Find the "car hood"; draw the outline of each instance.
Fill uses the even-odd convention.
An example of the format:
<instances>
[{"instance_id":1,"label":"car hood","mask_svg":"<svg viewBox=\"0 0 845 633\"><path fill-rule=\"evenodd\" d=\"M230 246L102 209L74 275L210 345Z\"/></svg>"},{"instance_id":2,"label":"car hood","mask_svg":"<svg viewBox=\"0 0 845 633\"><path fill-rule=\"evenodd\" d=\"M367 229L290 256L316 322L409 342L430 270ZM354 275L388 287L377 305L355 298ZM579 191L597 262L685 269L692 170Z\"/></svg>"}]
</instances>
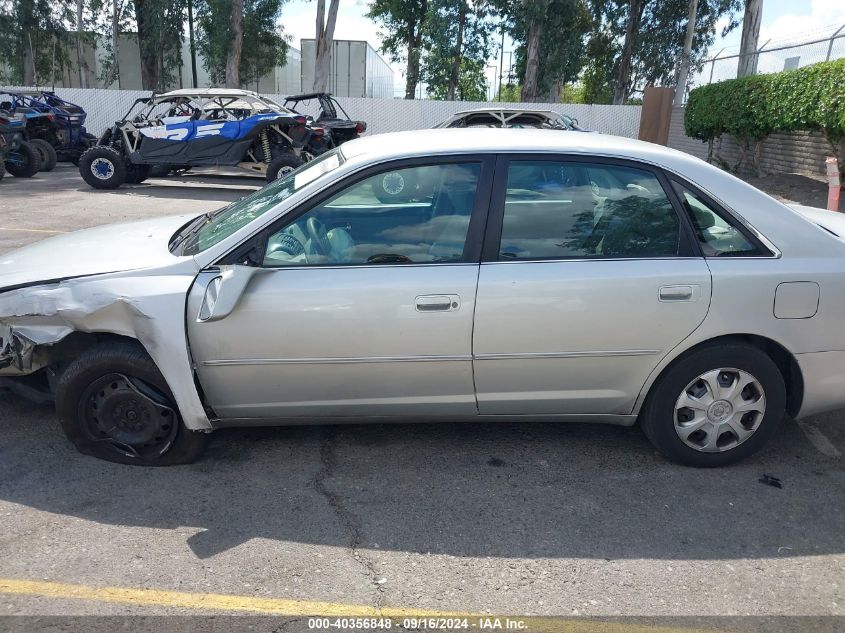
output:
<instances>
[{"instance_id":1,"label":"car hood","mask_svg":"<svg viewBox=\"0 0 845 633\"><path fill-rule=\"evenodd\" d=\"M112 224L56 236L29 245L0 257L0 291L6 291L14 288L84 276L140 269L170 264L180 259L168 252L168 243L174 232L197 215L178 215L132 222Z\"/></svg>"},{"instance_id":2,"label":"car hood","mask_svg":"<svg viewBox=\"0 0 845 633\"><path fill-rule=\"evenodd\" d=\"M807 206L801 205L787 205L792 209L799 212L805 217L833 234L840 239L845 240L845 213Z\"/></svg>"}]
</instances>

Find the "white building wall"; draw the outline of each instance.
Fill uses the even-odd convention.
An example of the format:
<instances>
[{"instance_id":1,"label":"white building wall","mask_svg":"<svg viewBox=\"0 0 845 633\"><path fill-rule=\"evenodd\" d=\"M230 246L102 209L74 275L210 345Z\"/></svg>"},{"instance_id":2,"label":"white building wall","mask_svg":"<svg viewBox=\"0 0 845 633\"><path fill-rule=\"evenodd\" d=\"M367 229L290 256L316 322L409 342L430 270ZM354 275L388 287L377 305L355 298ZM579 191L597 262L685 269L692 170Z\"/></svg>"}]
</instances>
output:
<instances>
[{"instance_id":1,"label":"white building wall","mask_svg":"<svg viewBox=\"0 0 845 633\"><path fill-rule=\"evenodd\" d=\"M376 97L393 98L393 70L366 41L342 40L334 40L333 45L328 91L338 97ZM316 44L314 39L302 39L301 43L302 51L302 77L301 86L302 92L309 92L313 89L315 61L315 48Z\"/></svg>"}]
</instances>

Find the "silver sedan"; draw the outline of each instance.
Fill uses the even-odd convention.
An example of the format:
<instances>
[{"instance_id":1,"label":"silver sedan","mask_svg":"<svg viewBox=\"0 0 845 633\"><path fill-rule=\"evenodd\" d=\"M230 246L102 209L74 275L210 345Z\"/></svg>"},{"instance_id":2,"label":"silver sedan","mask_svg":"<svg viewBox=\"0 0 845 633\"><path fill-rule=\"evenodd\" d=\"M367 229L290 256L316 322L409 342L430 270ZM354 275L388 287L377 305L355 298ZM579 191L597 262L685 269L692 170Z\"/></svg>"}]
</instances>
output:
<instances>
[{"instance_id":1,"label":"silver sedan","mask_svg":"<svg viewBox=\"0 0 845 633\"><path fill-rule=\"evenodd\" d=\"M556 135L541 131L469 129L406 133L355 140L236 203L207 214L108 226L48 239L5 256L0 263L0 378L5 386L54 400L65 434L84 453L123 463L161 465L189 462L198 456L210 431L226 426L377 421L487 420L589 421L640 426L659 451L672 460L695 466L718 466L744 458L765 444L786 414L797 417L845 407L845 224L835 212L790 209L747 184L695 158L660 146L596 134Z\"/></svg>"}]
</instances>

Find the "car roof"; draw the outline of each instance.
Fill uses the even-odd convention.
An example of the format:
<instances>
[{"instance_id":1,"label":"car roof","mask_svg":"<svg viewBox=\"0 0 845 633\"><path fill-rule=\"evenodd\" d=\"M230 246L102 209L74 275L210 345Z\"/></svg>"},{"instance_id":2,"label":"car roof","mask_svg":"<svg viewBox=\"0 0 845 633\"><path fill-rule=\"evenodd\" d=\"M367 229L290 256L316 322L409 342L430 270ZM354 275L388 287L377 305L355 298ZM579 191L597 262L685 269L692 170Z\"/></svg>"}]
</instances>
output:
<instances>
[{"instance_id":1,"label":"car roof","mask_svg":"<svg viewBox=\"0 0 845 633\"><path fill-rule=\"evenodd\" d=\"M707 164L687 154L655 144L623 137L600 134L551 134L546 130L510 128L438 128L367 136L343 144L341 151L347 159L362 157L368 162L433 155L488 153L555 153L588 154L632 159L666 166L692 161Z\"/></svg>"}]
</instances>

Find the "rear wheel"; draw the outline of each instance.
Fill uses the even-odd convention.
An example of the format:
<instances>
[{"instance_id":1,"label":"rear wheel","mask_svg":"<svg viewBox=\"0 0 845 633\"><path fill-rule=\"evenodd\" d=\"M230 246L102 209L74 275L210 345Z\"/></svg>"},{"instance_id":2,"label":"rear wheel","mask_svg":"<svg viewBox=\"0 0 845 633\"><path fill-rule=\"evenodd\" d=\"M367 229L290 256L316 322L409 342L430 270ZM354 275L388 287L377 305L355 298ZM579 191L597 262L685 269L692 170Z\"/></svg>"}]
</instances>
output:
<instances>
[{"instance_id":1,"label":"rear wheel","mask_svg":"<svg viewBox=\"0 0 845 633\"><path fill-rule=\"evenodd\" d=\"M28 142L22 142L18 148L7 156L6 161L6 168L9 173L16 177L29 178L35 175L41 169L41 163L39 155L33 147Z\"/></svg>"},{"instance_id":2,"label":"rear wheel","mask_svg":"<svg viewBox=\"0 0 845 633\"><path fill-rule=\"evenodd\" d=\"M125 182L131 184L139 184L145 181L150 175L150 165L137 165L131 164L127 166Z\"/></svg>"},{"instance_id":3,"label":"rear wheel","mask_svg":"<svg viewBox=\"0 0 845 633\"><path fill-rule=\"evenodd\" d=\"M49 172L55 168L57 161L57 154L55 149L48 141L41 139L34 139L29 142L39 155L41 163L40 171Z\"/></svg>"},{"instance_id":4,"label":"rear wheel","mask_svg":"<svg viewBox=\"0 0 845 633\"><path fill-rule=\"evenodd\" d=\"M115 189L126 181L127 169L123 156L116 150L107 146L96 146L85 151L80 158L79 163L80 174L87 184L98 189Z\"/></svg>"},{"instance_id":5,"label":"rear wheel","mask_svg":"<svg viewBox=\"0 0 845 633\"><path fill-rule=\"evenodd\" d=\"M207 434L187 429L182 421L172 395L163 377L152 360L140 345L121 342L104 344L90 349L78 356L60 376L56 389L56 406L61 425L68 439L83 453L117 463L151 466L161 466L190 463L200 455L206 443Z\"/></svg>"},{"instance_id":6,"label":"rear wheel","mask_svg":"<svg viewBox=\"0 0 845 633\"><path fill-rule=\"evenodd\" d=\"M785 413L786 397L784 380L777 366L765 353L755 347L737 343L701 348L669 367L654 385L641 414L641 425L646 435L661 454L674 461L691 466L723 466L739 461L759 450L774 433Z\"/></svg>"},{"instance_id":7,"label":"rear wheel","mask_svg":"<svg viewBox=\"0 0 845 633\"><path fill-rule=\"evenodd\" d=\"M3 161L1 159L0 162L0 180L2 180L6 173L5 165Z\"/></svg>"},{"instance_id":8,"label":"rear wheel","mask_svg":"<svg viewBox=\"0 0 845 633\"><path fill-rule=\"evenodd\" d=\"M285 177L303 164L303 161L298 157L292 154L285 154L272 160L267 169L266 176L267 182L273 182L278 179Z\"/></svg>"}]
</instances>

